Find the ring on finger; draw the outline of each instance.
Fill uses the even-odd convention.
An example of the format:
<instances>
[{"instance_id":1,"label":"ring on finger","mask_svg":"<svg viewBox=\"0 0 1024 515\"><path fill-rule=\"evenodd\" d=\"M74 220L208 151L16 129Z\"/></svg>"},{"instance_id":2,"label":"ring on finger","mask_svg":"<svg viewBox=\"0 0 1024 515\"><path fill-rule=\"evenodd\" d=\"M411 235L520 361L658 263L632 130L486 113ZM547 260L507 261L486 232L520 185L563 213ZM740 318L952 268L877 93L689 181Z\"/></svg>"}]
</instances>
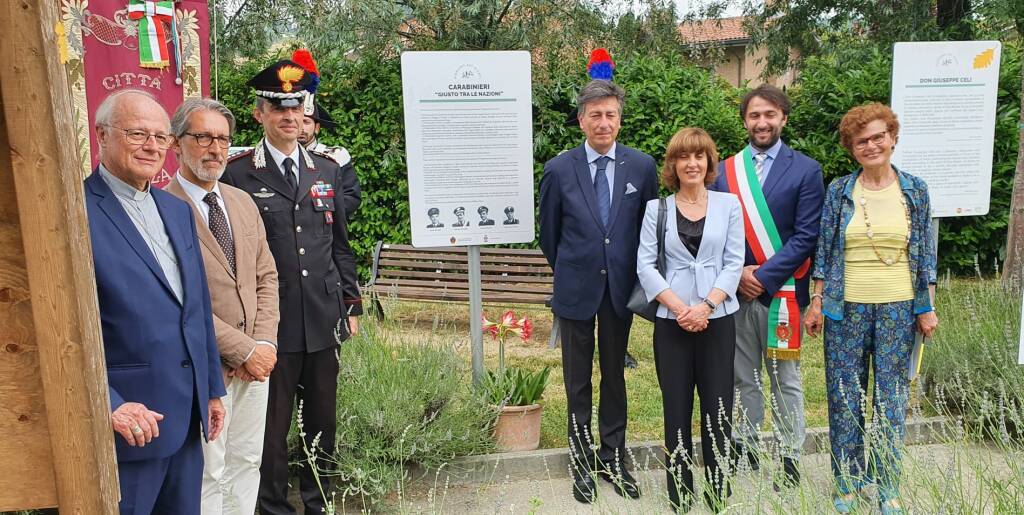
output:
<instances>
[{"instance_id":1,"label":"ring on finger","mask_svg":"<svg viewBox=\"0 0 1024 515\"><path fill-rule=\"evenodd\" d=\"M136 434L140 434L144 431L142 429L139 425L136 425L131 428L132 433Z\"/></svg>"}]
</instances>

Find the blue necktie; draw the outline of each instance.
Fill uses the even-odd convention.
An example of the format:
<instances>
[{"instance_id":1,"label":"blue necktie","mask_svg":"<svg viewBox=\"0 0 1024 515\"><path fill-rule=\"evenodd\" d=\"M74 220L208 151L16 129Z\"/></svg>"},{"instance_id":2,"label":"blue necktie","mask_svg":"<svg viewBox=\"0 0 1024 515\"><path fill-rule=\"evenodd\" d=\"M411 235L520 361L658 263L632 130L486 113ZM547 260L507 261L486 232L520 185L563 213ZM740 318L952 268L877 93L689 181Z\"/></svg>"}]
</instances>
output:
<instances>
[{"instance_id":1,"label":"blue necktie","mask_svg":"<svg viewBox=\"0 0 1024 515\"><path fill-rule=\"evenodd\" d=\"M610 189L608 183L606 172L607 164L612 159L606 156L601 156L595 161L596 165L596 172L594 180L594 186L598 209L603 225L607 228L610 210Z\"/></svg>"}]
</instances>

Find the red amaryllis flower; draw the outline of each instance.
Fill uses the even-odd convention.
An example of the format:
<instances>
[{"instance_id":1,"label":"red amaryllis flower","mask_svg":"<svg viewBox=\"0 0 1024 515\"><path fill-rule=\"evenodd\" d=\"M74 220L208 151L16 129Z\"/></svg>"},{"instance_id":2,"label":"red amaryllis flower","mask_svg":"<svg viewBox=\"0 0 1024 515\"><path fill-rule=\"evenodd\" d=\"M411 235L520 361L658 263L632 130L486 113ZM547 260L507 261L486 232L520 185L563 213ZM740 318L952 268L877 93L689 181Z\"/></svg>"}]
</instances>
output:
<instances>
[{"instance_id":1,"label":"red amaryllis flower","mask_svg":"<svg viewBox=\"0 0 1024 515\"><path fill-rule=\"evenodd\" d=\"M504 313L498 322L491 322L484 317L482 330L492 335L495 339L503 341L510 334L514 334L525 340L529 339L533 331L532 323L527 317L517 318L513 310L509 310Z\"/></svg>"},{"instance_id":2,"label":"red amaryllis flower","mask_svg":"<svg viewBox=\"0 0 1024 515\"><path fill-rule=\"evenodd\" d=\"M483 331L490 334L495 339L497 339L499 335L499 323L488 321L485 316L482 316L482 327Z\"/></svg>"},{"instance_id":3,"label":"red amaryllis flower","mask_svg":"<svg viewBox=\"0 0 1024 515\"><path fill-rule=\"evenodd\" d=\"M501 318L500 323L503 327L512 329L516 327L517 320L513 311L509 310L504 313Z\"/></svg>"},{"instance_id":4,"label":"red amaryllis flower","mask_svg":"<svg viewBox=\"0 0 1024 515\"><path fill-rule=\"evenodd\" d=\"M531 336L533 331L532 321L525 316L517 322L521 329L520 330L519 335L524 341L528 340Z\"/></svg>"}]
</instances>

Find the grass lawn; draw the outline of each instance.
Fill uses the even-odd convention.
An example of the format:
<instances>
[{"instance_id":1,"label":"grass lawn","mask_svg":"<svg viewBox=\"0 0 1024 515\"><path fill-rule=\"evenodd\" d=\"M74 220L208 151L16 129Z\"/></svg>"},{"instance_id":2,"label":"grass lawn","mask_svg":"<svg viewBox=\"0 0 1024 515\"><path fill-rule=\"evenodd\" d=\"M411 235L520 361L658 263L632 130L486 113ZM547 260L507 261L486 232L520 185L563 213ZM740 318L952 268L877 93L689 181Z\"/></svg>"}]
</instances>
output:
<instances>
[{"instance_id":1,"label":"grass lawn","mask_svg":"<svg viewBox=\"0 0 1024 515\"><path fill-rule=\"evenodd\" d=\"M492 321L508 308L532 318L535 330L530 341L509 340L506 346L506 359L509 365L536 371L547 364L552 367L549 385L544 395L541 442L541 448L566 447L566 399L561 366L561 348L548 348L552 319L551 311L541 306L485 306L484 313ZM627 437L629 441L662 440L663 434L661 396L654 365L652 340L653 324L635 316L628 349L639 362L638 368L626 371L628 403L628 424ZM430 303L383 299L387 319L385 323L392 330L398 329L414 340L449 339L463 358L468 370L471 358L468 305L463 303ZM801 366L805 397L806 422L808 427L827 426L827 411L821 338L805 340ZM486 336L484 343L486 367L497 367L497 343ZM595 355L594 400L598 401L599 370ZM694 433L699 430L695 416ZM363 323L370 323L366 316Z\"/></svg>"}]
</instances>

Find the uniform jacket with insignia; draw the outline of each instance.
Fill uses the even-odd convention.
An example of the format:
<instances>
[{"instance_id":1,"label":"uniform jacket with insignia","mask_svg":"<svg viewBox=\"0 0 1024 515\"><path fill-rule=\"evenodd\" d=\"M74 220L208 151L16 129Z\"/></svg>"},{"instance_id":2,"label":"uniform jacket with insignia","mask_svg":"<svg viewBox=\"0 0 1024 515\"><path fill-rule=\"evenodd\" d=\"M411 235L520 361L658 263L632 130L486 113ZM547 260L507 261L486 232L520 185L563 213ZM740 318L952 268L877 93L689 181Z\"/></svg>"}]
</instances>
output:
<instances>
[{"instance_id":1,"label":"uniform jacket with insignia","mask_svg":"<svg viewBox=\"0 0 1024 515\"><path fill-rule=\"evenodd\" d=\"M314 352L336 346L335 331L342 342L348 338L347 316L362 314L354 256L348 240L345 206L336 193L342 191L342 170L333 159L300 148L298 189L293 194L262 140L256 147L232 158L221 180L248 193L256 204L265 225L268 243L277 265L280 299L280 320L278 334L279 352Z\"/></svg>"},{"instance_id":2,"label":"uniform jacket with insignia","mask_svg":"<svg viewBox=\"0 0 1024 515\"><path fill-rule=\"evenodd\" d=\"M322 154L334 160L341 168L341 193L344 200L345 209L349 222L361 203L361 191L349 152L343 147L330 147L314 139L314 143L306 148L308 150Z\"/></svg>"}]
</instances>

